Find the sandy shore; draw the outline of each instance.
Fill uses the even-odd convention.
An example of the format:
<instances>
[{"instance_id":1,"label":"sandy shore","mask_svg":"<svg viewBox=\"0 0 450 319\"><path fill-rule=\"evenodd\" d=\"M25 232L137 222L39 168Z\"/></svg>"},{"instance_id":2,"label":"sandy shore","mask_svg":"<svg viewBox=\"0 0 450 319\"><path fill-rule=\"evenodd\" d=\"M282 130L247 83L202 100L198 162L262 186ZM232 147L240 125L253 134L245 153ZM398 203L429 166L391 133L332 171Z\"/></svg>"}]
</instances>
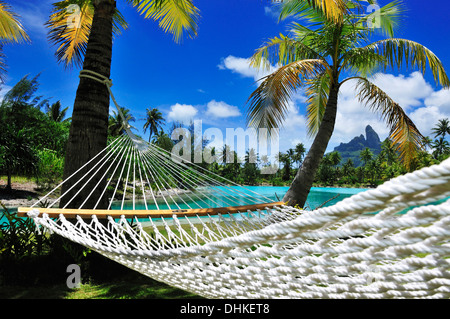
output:
<instances>
[{"instance_id":1,"label":"sandy shore","mask_svg":"<svg viewBox=\"0 0 450 319\"><path fill-rule=\"evenodd\" d=\"M0 201L8 208L24 207L28 207L34 204L38 200L39 196L37 190L37 186L34 182L20 183L12 183L12 191L8 193L5 189L7 183L3 180L0 180Z\"/></svg>"}]
</instances>

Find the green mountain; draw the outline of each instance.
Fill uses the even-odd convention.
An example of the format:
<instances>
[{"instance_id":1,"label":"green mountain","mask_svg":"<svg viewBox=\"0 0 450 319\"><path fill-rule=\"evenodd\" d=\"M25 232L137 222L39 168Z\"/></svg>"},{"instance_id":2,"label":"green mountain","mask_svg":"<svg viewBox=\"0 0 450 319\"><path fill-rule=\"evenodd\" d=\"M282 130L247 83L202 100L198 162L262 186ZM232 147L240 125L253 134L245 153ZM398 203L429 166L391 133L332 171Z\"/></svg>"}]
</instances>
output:
<instances>
[{"instance_id":1,"label":"green mountain","mask_svg":"<svg viewBox=\"0 0 450 319\"><path fill-rule=\"evenodd\" d=\"M342 143L338 146L334 148L334 151L338 151L340 154L342 159L341 161L341 165L345 163L348 159L352 159L355 167L357 167L362 164L359 156L361 151L367 147L371 150L375 157L377 155L381 152L381 143L380 139L378 135L373 129L370 125L367 125L365 132L366 136L362 135L353 138L350 142L346 143Z\"/></svg>"}]
</instances>

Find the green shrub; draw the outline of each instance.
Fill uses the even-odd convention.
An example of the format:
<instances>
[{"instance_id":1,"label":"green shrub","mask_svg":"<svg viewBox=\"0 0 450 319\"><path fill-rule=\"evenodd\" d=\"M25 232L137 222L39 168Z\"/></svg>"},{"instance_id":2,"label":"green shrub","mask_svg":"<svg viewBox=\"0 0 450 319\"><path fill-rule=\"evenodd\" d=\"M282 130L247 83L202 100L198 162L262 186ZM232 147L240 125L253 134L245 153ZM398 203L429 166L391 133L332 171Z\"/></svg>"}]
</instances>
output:
<instances>
[{"instance_id":1,"label":"green shrub","mask_svg":"<svg viewBox=\"0 0 450 319\"><path fill-rule=\"evenodd\" d=\"M48 189L54 187L58 181L62 179L63 175L64 163L64 159L58 156L55 151L48 149L43 149L38 152L39 161L37 170L38 178L38 186L44 189Z\"/></svg>"}]
</instances>

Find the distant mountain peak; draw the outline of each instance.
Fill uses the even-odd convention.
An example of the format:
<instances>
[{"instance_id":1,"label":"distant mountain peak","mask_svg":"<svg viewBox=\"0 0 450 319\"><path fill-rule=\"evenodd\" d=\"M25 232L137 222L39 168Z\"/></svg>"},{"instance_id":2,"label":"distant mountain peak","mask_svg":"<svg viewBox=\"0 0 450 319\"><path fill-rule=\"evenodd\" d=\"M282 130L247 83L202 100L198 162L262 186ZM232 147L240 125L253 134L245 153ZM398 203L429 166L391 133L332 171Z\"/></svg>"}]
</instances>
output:
<instances>
[{"instance_id":1,"label":"distant mountain peak","mask_svg":"<svg viewBox=\"0 0 450 319\"><path fill-rule=\"evenodd\" d=\"M373 128L369 125L367 125L365 130L366 134L366 146L372 149L380 149L381 151L381 143L380 139L378 135Z\"/></svg>"},{"instance_id":2,"label":"distant mountain peak","mask_svg":"<svg viewBox=\"0 0 450 319\"><path fill-rule=\"evenodd\" d=\"M381 141L378 134L376 132L370 125L367 125L365 129L365 136L362 134L353 138L350 142L346 143L342 143L338 146L334 148L334 151L338 151L341 155L342 159L341 163L345 163L348 158L351 158L356 166L358 166L360 162L359 156L359 152L367 147L376 155L381 152Z\"/></svg>"}]
</instances>

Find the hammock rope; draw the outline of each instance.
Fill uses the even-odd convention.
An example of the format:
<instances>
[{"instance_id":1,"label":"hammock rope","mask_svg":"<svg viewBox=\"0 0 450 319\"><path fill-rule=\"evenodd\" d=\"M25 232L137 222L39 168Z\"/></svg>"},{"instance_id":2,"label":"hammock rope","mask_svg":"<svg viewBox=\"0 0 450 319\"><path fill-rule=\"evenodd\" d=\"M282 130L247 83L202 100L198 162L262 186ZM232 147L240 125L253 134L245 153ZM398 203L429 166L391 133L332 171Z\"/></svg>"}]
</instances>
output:
<instances>
[{"instance_id":1,"label":"hammock rope","mask_svg":"<svg viewBox=\"0 0 450 319\"><path fill-rule=\"evenodd\" d=\"M76 209L58 208L58 203L65 194L57 194L63 182L31 207L19 209L19 215L31 217L39 230L56 233L156 280L208 298L450 298L450 159L439 164L395 178L373 189L359 193L330 206L308 211L286 206L272 198L235 184L195 164L173 159L172 154L137 137L126 127L127 133L115 140L83 167L87 172L81 178L75 173L68 178L77 176L76 193L85 192L90 197L101 182L91 186L90 179L97 175L107 180L100 196L108 196L108 209L98 209L99 199L93 210L83 208L88 198ZM110 90L111 81L89 72L83 75L102 81ZM48 198L52 198L50 207L40 207Z\"/></svg>"}]
</instances>

